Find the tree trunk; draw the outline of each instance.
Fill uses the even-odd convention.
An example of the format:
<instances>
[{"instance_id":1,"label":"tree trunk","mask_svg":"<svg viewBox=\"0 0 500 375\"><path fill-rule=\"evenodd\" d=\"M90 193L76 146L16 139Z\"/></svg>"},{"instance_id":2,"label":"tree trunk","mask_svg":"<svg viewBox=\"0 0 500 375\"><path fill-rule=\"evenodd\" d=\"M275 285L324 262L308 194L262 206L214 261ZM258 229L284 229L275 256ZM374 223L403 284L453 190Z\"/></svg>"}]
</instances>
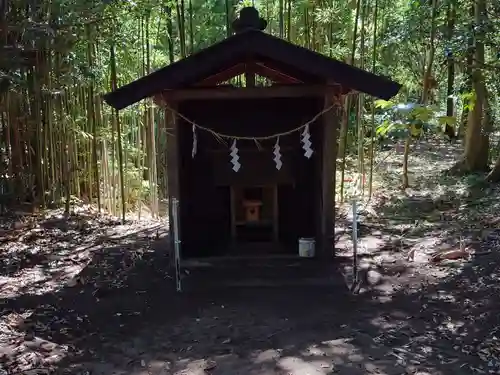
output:
<instances>
[{"instance_id":1,"label":"tree trunk","mask_svg":"<svg viewBox=\"0 0 500 375\"><path fill-rule=\"evenodd\" d=\"M121 199L121 214L122 222L125 223L126 209L124 183L124 168L123 157L122 136L120 120L118 110L113 110L113 120L115 121L117 132L118 161L119 165L119 183ZM116 90L118 86L117 79L115 50L115 46L113 43L110 48L110 53L111 77L110 77L112 89Z\"/></svg>"},{"instance_id":2,"label":"tree trunk","mask_svg":"<svg viewBox=\"0 0 500 375\"><path fill-rule=\"evenodd\" d=\"M194 43L193 14L193 9L192 0L189 0L188 6L189 8L189 40L190 50L190 54L193 54L194 52Z\"/></svg>"},{"instance_id":3,"label":"tree trunk","mask_svg":"<svg viewBox=\"0 0 500 375\"><path fill-rule=\"evenodd\" d=\"M435 42L437 30L436 24L437 12L437 0L432 0L431 30L430 33L430 46L427 65L424 65L423 84L423 89L421 101L422 106L428 103L432 87L431 84L432 72L435 55ZM409 187L408 166L409 155L412 138L411 130L409 130L405 142L404 151L402 179L403 181L403 189L407 189Z\"/></svg>"},{"instance_id":4,"label":"tree trunk","mask_svg":"<svg viewBox=\"0 0 500 375\"><path fill-rule=\"evenodd\" d=\"M375 100L376 99L372 98L371 109L371 134L370 151L370 156L369 185L369 192L368 190L369 199L371 199L373 190L373 175L374 169L375 147L374 149L375 141L375 135L376 131L375 120ZM377 32L378 10L378 0L375 0L373 20L373 40L372 63L372 73L376 74L377 46Z\"/></svg>"},{"instance_id":5,"label":"tree trunk","mask_svg":"<svg viewBox=\"0 0 500 375\"><path fill-rule=\"evenodd\" d=\"M177 22L179 35L180 53L182 58L186 58L186 48L185 19L184 4L184 0L176 0Z\"/></svg>"},{"instance_id":6,"label":"tree trunk","mask_svg":"<svg viewBox=\"0 0 500 375\"><path fill-rule=\"evenodd\" d=\"M450 49L446 52L447 56L447 117L454 117L454 97L455 65L453 53ZM451 43L453 36L456 12L454 5L450 0L448 4L447 15L447 26L448 36L447 34L448 43ZM455 138L455 129L449 124L445 124L445 133L449 138L451 142Z\"/></svg>"},{"instance_id":7,"label":"tree trunk","mask_svg":"<svg viewBox=\"0 0 500 375\"><path fill-rule=\"evenodd\" d=\"M342 156L340 190L340 198L343 202L344 194L344 181L346 160L348 131L349 122L349 118L351 107L354 102L349 95L345 97L343 105L344 110L340 129L339 144L337 159L340 154ZM358 29L358 23L360 15L361 0L356 0L356 8L352 38L351 52L350 59L347 63L354 65L355 56L356 48L356 41Z\"/></svg>"},{"instance_id":8,"label":"tree trunk","mask_svg":"<svg viewBox=\"0 0 500 375\"><path fill-rule=\"evenodd\" d=\"M471 93L472 89L472 71L474 60L474 24L471 20L471 24L469 27L469 35L467 43L466 64L466 68L465 73L466 81L464 86L461 91L462 95ZM463 138L466 126L468 119L468 115L470 110L470 106L467 100L463 105L462 114L457 134L457 137ZM475 12L475 7L473 3L469 9L469 15L473 20Z\"/></svg>"},{"instance_id":9,"label":"tree trunk","mask_svg":"<svg viewBox=\"0 0 500 375\"><path fill-rule=\"evenodd\" d=\"M279 37L282 38L284 37L284 0L279 0Z\"/></svg>"},{"instance_id":10,"label":"tree trunk","mask_svg":"<svg viewBox=\"0 0 500 375\"><path fill-rule=\"evenodd\" d=\"M231 23L230 14L230 10L231 6L229 0L226 0L225 3L225 11L226 29L226 37L230 37L232 33Z\"/></svg>"},{"instance_id":11,"label":"tree trunk","mask_svg":"<svg viewBox=\"0 0 500 375\"><path fill-rule=\"evenodd\" d=\"M487 175L486 180L492 182L500 182L500 154L499 154L491 172ZM499 145L499 149L500 147L500 142Z\"/></svg>"},{"instance_id":12,"label":"tree trunk","mask_svg":"<svg viewBox=\"0 0 500 375\"><path fill-rule=\"evenodd\" d=\"M167 17L167 29L168 47L169 63L171 64L175 62L175 57L173 39L173 29L172 10L171 5L167 5L165 8Z\"/></svg>"},{"instance_id":13,"label":"tree trunk","mask_svg":"<svg viewBox=\"0 0 500 375\"><path fill-rule=\"evenodd\" d=\"M485 53L484 42L485 33L483 27L478 27L475 36L475 59L472 78L472 83L476 98L474 106L468 117L468 122L466 131L465 150L462 167L467 172L473 172L484 171L488 169L489 141L488 127L489 123L488 116L483 116L487 105L487 93L483 74L481 69L484 64ZM484 25L486 20L486 0L477 0L475 3L475 25Z\"/></svg>"}]
</instances>

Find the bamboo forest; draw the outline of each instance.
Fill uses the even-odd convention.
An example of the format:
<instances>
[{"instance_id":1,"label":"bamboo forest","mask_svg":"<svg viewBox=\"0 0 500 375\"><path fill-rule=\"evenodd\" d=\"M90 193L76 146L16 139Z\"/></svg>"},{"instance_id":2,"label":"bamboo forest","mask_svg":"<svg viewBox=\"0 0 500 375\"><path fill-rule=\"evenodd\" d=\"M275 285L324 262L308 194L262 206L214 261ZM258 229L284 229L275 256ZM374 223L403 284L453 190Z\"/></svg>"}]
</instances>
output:
<instances>
[{"instance_id":1,"label":"bamboo forest","mask_svg":"<svg viewBox=\"0 0 500 375\"><path fill-rule=\"evenodd\" d=\"M500 374L500 121L500 1L491 0L0 0L0 355L0 375L359 375L453 375Z\"/></svg>"},{"instance_id":2,"label":"bamboo forest","mask_svg":"<svg viewBox=\"0 0 500 375\"><path fill-rule=\"evenodd\" d=\"M32 202L43 207L69 202L71 197L88 200L114 214L137 209L144 203L155 216L159 214L159 201L166 196L165 173L165 123L161 111L149 100L116 114L100 100L102 94L219 41L231 32L230 23L243 3L180 1L174 3L158 1L120 2L67 1L42 4L5 1L3 5L4 55L2 66L2 201ZM462 168L468 172L484 171L497 163L486 178L496 182L500 177L500 165L496 161L495 127L497 58L495 29L499 8L494 4L469 4L458 1L403 2L397 5L385 1L319 2L283 1L256 2L268 22L268 32L324 54L368 70L389 76L405 85L398 96L388 103L375 103L369 98L361 98L362 104L352 101L342 135L348 142L340 142L340 158L354 152L369 170L371 132L379 135L374 142L386 134L400 136L409 130L418 135L439 134L447 127L447 137L464 140ZM419 104L418 110L406 114L396 123L384 120L384 114L411 103Z\"/></svg>"}]
</instances>

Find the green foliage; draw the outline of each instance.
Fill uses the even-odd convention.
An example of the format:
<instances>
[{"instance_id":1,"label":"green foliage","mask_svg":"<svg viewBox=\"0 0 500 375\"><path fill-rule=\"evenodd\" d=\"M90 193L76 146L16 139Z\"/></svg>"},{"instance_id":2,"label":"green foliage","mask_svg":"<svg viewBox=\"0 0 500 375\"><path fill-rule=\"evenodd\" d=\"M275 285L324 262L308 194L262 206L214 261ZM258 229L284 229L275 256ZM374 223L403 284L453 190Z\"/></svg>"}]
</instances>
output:
<instances>
[{"instance_id":1,"label":"green foliage","mask_svg":"<svg viewBox=\"0 0 500 375\"><path fill-rule=\"evenodd\" d=\"M399 95L391 101L376 100L376 134L385 137L404 138L408 136L420 137L428 133L441 132L446 125L456 127L463 110L473 110L477 98L470 86L468 68L472 39L478 31L485 31L486 64L481 67L488 90L488 99L493 115L500 112L497 98L500 87L497 45L500 41L498 6L489 4L489 20L477 26L470 13L471 3L463 1L439 1L436 22L435 55L432 76L437 81L432 105L422 106L414 103L421 99L423 75L429 56L432 2L417 0L378 1L378 19L375 42L373 38L375 0L364 1L364 20L358 22L357 35L353 36L356 2L351 0L335 1L283 0L283 15L278 0L205 1L157 0L55 0L37 3L30 0L7 1L6 21L9 37L0 57L0 93L9 92L11 99L16 97L19 114L4 117L13 122L10 129L22 129L28 139L19 140L15 160L28 156L24 148L36 148L36 131L41 109L30 105L37 97L42 107L61 97L70 99L61 116L56 108L48 108L55 131L53 147L63 149L64 141L58 138L61 129L79 145L75 156L87 169L91 162L91 144L96 140L98 160L106 160L112 177L118 174L116 127L112 124L113 111L99 100L100 96L111 89L110 74L110 49L113 44L116 49L118 87L147 74L147 59L151 70L155 70L181 57L181 39L185 40L187 54L194 53L226 38L226 20L232 21L240 8L255 4L268 23L267 32L276 35L283 33L294 43L307 46L319 52L345 61L350 56L353 39L356 43L354 64L370 70L374 51L376 73L389 76L405 85ZM121 111L120 116L129 205L134 205L140 200L147 200L151 195L147 166L152 157L144 152L147 123L145 113L151 102L143 102ZM454 63L455 85L453 89L455 116L446 116L445 111L448 96L446 67L450 55ZM94 137L87 104L90 87L96 103L100 105L96 133ZM448 5L454 6L453 35L448 35ZM8 161L10 146L0 137L0 156ZM164 151L163 132L155 131L158 151ZM6 115L15 106L3 99L3 111ZM87 182L93 178L88 171L79 176ZM284 30L279 30L280 19L284 21ZM356 123L356 118L349 118L349 126ZM52 174L56 166L47 167ZM372 119L368 114L365 125ZM361 39L365 50L361 51Z\"/></svg>"},{"instance_id":2,"label":"green foliage","mask_svg":"<svg viewBox=\"0 0 500 375\"><path fill-rule=\"evenodd\" d=\"M412 103L396 103L391 101L377 100L374 107L383 111L380 122L376 128L376 135L398 139L409 136L418 138L429 132L440 133L444 131L445 124L453 126L456 124L456 117L442 115L435 106L428 106Z\"/></svg>"},{"instance_id":3,"label":"green foliage","mask_svg":"<svg viewBox=\"0 0 500 375\"><path fill-rule=\"evenodd\" d=\"M442 128L447 125L454 127L456 124L456 117L452 116L441 116L436 119L438 119L438 123L441 127Z\"/></svg>"},{"instance_id":4,"label":"green foliage","mask_svg":"<svg viewBox=\"0 0 500 375\"><path fill-rule=\"evenodd\" d=\"M462 100L463 104L463 108L468 110L471 111L474 109L474 106L476 102L476 94L473 90L472 92L469 92L461 94L460 97Z\"/></svg>"},{"instance_id":5,"label":"green foliage","mask_svg":"<svg viewBox=\"0 0 500 375\"><path fill-rule=\"evenodd\" d=\"M133 208L137 208L139 202L149 202L151 193L150 186L149 182L144 180L143 177L144 168L141 169L130 163L129 163L125 169L127 174L126 178L128 183L127 184L127 201L128 207Z\"/></svg>"}]
</instances>

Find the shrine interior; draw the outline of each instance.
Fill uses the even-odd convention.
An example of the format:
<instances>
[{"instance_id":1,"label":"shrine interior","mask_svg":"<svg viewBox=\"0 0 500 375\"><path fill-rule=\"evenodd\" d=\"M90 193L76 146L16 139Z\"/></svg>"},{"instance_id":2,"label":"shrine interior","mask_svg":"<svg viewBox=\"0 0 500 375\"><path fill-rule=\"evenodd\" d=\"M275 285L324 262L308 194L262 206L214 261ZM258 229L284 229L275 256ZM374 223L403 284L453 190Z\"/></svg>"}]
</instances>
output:
<instances>
[{"instance_id":1,"label":"shrine interior","mask_svg":"<svg viewBox=\"0 0 500 375\"><path fill-rule=\"evenodd\" d=\"M281 170L276 168L273 151L276 138L265 140L236 139L241 167L236 173L232 167L228 141L216 137L209 131L200 131L196 133L198 147L193 158L193 131L191 122L220 134L230 134L236 137L264 137L293 130L312 119L324 108L324 97L299 97L292 98L209 100L192 100L182 102L178 109L184 118L178 121L179 141L180 191L180 222L184 257L230 256L296 253L296 245L299 237L314 237L320 208L321 170L320 164L322 127L321 119L309 126L313 152L312 158L306 158L300 140L300 131L281 136L279 140L282 164Z\"/></svg>"}]
</instances>

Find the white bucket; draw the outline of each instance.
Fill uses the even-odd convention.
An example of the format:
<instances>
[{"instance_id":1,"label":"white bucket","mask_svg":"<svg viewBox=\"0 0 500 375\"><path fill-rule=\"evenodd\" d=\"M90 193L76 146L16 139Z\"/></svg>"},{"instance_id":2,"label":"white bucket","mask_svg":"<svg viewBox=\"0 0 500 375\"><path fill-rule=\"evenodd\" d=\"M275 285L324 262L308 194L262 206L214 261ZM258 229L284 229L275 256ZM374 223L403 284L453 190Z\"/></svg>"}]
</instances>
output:
<instances>
[{"instance_id":1,"label":"white bucket","mask_svg":"<svg viewBox=\"0 0 500 375\"><path fill-rule=\"evenodd\" d=\"M315 256L315 239L313 238L299 238L299 256L302 257L306 257L310 258Z\"/></svg>"}]
</instances>

